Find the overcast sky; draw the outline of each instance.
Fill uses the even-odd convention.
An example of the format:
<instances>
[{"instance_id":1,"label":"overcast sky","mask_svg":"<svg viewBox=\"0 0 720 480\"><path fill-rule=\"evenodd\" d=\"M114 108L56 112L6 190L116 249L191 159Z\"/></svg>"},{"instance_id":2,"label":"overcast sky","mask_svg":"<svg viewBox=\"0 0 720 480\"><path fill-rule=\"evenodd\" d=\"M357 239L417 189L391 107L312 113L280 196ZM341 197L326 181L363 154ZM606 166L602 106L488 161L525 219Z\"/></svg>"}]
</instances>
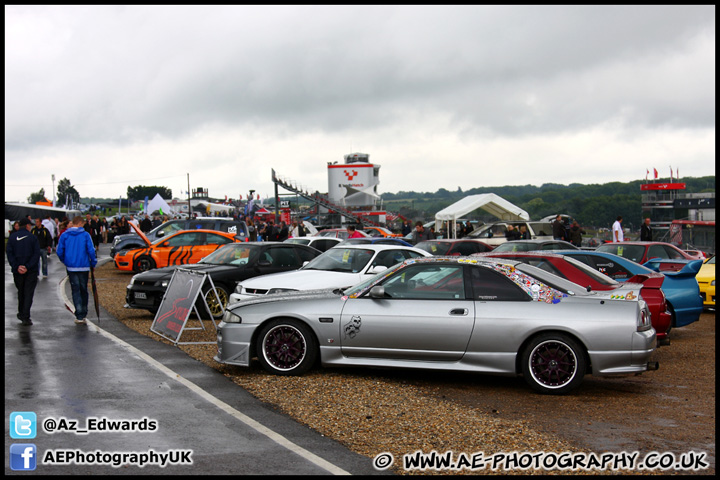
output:
<instances>
[{"instance_id":1,"label":"overcast sky","mask_svg":"<svg viewBox=\"0 0 720 480\"><path fill-rule=\"evenodd\" d=\"M190 186L207 188L211 197L245 198L249 189L272 196L271 170L314 191L328 192L327 165L352 152L369 153L371 162L381 165L379 193L551 183L601 183L642 179L656 167L660 175L700 176L715 175L715 6L278 6L5 6L5 201L23 201L43 187L49 199L59 180L67 177L83 197L125 197L128 185L159 185L169 187L177 198Z\"/></svg>"}]
</instances>

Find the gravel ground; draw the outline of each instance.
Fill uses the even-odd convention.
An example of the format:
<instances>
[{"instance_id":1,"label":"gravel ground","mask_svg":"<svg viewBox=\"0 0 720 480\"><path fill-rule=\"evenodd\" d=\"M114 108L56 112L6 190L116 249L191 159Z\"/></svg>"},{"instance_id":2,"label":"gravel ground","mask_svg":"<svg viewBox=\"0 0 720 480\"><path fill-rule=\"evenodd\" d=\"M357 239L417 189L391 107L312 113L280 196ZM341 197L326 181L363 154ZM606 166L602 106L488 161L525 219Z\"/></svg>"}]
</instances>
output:
<instances>
[{"instance_id":1,"label":"gravel ground","mask_svg":"<svg viewBox=\"0 0 720 480\"><path fill-rule=\"evenodd\" d=\"M559 397L533 394L522 379L446 372L373 369L315 369L302 377L284 377L267 374L257 365L247 368L220 365L213 360L216 345L179 345L191 356L222 372L240 386L298 421L370 458L389 451L394 457L394 473L446 474L450 473L511 474L623 473L646 474L688 473L693 474L715 474L715 313L704 313L700 321L671 332L672 345L657 349L653 359L660 362L660 370L639 376L606 378L586 377L581 387L570 395ZM403 456L417 451L474 455L482 451L487 456L501 452L587 452L601 453L639 452L641 458L652 452L671 452L678 458L686 452L704 452L708 468L695 471L669 470L619 471L503 470L403 470L400 466ZM100 304L112 315L132 329L166 343L171 343L149 331L154 316L146 311L123 308L126 286L132 276L109 263L96 269ZM211 324L208 332L184 331L182 341L215 340L214 329ZM197 321L191 318L187 327L197 326Z\"/></svg>"}]
</instances>

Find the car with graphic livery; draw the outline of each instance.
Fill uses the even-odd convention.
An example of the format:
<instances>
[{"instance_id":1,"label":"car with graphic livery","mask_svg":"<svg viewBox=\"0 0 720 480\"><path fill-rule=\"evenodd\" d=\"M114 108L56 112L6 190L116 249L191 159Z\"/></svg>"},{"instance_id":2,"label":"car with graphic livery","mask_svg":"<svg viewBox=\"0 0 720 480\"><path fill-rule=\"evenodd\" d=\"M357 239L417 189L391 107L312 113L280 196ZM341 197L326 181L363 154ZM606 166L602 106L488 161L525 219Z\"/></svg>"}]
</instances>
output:
<instances>
[{"instance_id":1,"label":"car with graphic livery","mask_svg":"<svg viewBox=\"0 0 720 480\"><path fill-rule=\"evenodd\" d=\"M638 284L625 284L612 292L592 291L528 264L502 259L477 259L470 257L417 257L383 270L352 287L282 293L229 304L219 325L216 361L227 365L250 366L254 358L267 371L277 375L302 375L319 363L327 368L341 366L451 370L474 374L522 376L532 389L543 394L565 394L579 387L586 373L601 376L640 374L659 367L651 358L656 347L656 336L647 306L640 297Z\"/></svg>"},{"instance_id":2,"label":"car with graphic livery","mask_svg":"<svg viewBox=\"0 0 720 480\"><path fill-rule=\"evenodd\" d=\"M133 225L132 226L146 242L146 247L119 251L114 258L115 265L118 269L124 271L133 271L137 273L161 267L172 265L183 265L196 263L225 244L245 241L233 233L201 229L180 231L158 239L154 242L150 242L141 231Z\"/></svg>"}]
</instances>

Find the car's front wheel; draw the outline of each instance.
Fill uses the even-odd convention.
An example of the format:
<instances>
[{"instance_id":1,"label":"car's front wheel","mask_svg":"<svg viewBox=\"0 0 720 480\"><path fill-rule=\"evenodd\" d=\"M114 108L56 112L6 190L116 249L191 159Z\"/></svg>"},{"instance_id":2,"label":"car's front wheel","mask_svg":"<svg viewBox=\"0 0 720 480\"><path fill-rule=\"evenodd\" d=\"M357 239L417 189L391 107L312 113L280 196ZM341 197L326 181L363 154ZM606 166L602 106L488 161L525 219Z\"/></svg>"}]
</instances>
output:
<instances>
[{"instance_id":1,"label":"car's front wheel","mask_svg":"<svg viewBox=\"0 0 720 480\"><path fill-rule=\"evenodd\" d=\"M300 321L289 319L278 319L270 322L262 328L257 338L256 349L257 356L264 369L278 375L300 375L308 371L313 365L317 357L318 345L313 333L309 327Z\"/></svg>"},{"instance_id":2,"label":"car's front wheel","mask_svg":"<svg viewBox=\"0 0 720 480\"><path fill-rule=\"evenodd\" d=\"M527 383L535 390L544 394L564 394L578 387L583 379L587 364L583 348L574 340L568 336L560 333L540 334L532 340L522 352L521 365L523 375Z\"/></svg>"},{"instance_id":3,"label":"car's front wheel","mask_svg":"<svg viewBox=\"0 0 720 480\"><path fill-rule=\"evenodd\" d=\"M150 256L144 255L136 259L134 270L137 272L144 272L155 268L156 266L155 261Z\"/></svg>"},{"instance_id":4,"label":"car's front wheel","mask_svg":"<svg viewBox=\"0 0 720 480\"><path fill-rule=\"evenodd\" d=\"M217 296L213 293L213 289L208 286L203 293L206 302L211 314L214 319L222 319L224 313L224 309L227 305L229 297L228 289L221 285L215 285L215 289L217 293Z\"/></svg>"}]
</instances>

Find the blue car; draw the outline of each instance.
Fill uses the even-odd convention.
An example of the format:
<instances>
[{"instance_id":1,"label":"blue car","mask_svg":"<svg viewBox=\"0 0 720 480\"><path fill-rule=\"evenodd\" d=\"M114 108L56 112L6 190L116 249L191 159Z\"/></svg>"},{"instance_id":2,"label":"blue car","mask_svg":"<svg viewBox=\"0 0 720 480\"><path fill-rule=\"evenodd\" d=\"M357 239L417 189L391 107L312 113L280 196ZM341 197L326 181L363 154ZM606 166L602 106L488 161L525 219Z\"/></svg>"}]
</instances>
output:
<instances>
[{"instance_id":1,"label":"blue car","mask_svg":"<svg viewBox=\"0 0 720 480\"><path fill-rule=\"evenodd\" d=\"M672 327L682 327L699 320L701 314L703 310L703 300L700 294L699 286L695 277L702 264L701 260L688 261L681 270L676 272L662 271L665 276L662 286L672 317ZM570 256L588 265L618 281L625 281L637 274L659 271L659 266L650 259L644 266L627 259L610 253L580 250L560 250L552 253Z\"/></svg>"}]
</instances>

